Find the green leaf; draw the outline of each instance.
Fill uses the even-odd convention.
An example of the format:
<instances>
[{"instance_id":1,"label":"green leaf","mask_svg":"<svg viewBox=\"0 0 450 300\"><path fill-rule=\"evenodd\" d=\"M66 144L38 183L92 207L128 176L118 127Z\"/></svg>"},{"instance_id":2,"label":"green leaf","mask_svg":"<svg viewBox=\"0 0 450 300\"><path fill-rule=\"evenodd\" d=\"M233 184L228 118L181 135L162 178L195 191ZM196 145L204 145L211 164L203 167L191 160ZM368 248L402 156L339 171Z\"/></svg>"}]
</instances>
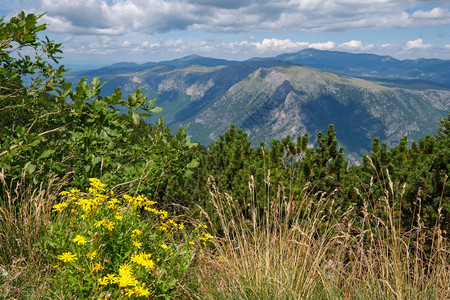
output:
<instances>
[{"instance_id":1,"label":"green leaf","mask_svg":"<svg viewBox=\"0 0 450 300\"><path fill-rule=\"evenodd\" d=\"M155 107L151 109L148 111L154 113L158 113L164 110L162 109L164 108L159 107Z\"/></svg>"},{"instance_id":2,"label":"green leaf","mask_svg":"<svg viewBox=\"0 0 450 300\"><path fill-rule=\"evenodd\" d=\"M186 167L190 169L195 168L199 166L199 163L197 159L193 159L190 163L188 163Z\"/></svg>"},{"instance_id":3,"label":"green leaf","mask_svg":"<svg viewBox=\"0 0 450 300\"><path fill-rule=\"evenodd\" d=\"M47 158L53 154L54 152L55 154L55 150L45 150L45 152L44 150L38 158L38 160Z\"/></svg>"},{"instance_id":4,"label":"green leaf","mask_svg":"<svg viewBox=\"0 0 450 300\"><path fill-rule=\"evenodd\" d=\"M26 170L27 174L31 174L35 172L37 166L35 164L29 163L26 168Z\"/></svg>"}]
</instances>

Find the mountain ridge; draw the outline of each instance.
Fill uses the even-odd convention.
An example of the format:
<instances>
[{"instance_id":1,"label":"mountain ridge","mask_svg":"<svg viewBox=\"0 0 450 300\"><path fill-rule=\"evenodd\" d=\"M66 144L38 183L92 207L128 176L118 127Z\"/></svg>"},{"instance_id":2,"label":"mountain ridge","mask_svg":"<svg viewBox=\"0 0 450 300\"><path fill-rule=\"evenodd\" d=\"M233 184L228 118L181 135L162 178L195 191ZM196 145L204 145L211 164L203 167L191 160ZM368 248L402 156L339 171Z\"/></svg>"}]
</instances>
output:
<instances>
[{"instance_id":1,"label":"mountain ridge","mask_svg":"<svg viewBox=\"0 0 450 300\"><path fill-rule=\"evenodd\" d=\"M197 56L189 56L171 62L147 63L142 65L122 64L83 73L77 73L74 77L99 75L100 79L108 82L105 86L105 95L120 85L127 94L140 87L151 98L157 98L157 105L164 108L163 115L167 124L174 129L180 126L189 126L187 132L193 139L207 145L212 142L233 123L246 131L254 146L261 141L268 143L273 139L281 139L288 134L294 137L306 133L313 135L325 130L329 123L335 124L338 140L356 160L370 149L372 138L377 136L391 145L405 134L415 139L434 132L439 119L446 116L450 105L450 90L447 86L446 71L441 72L442 78L436 75L436 61L424 60L419 65L432 64L432 68L420 78L405 77L410 70L397 74L399 78L361 76L361 69L351 71L358 74L354 76L337 72L331 72L289 61L287 54L279 59L254 59L241 62L219 60ZM366 63L369 67L374 60L391 59L369 54L370 62ZM317 52L300 51L288 57L292 58ZM449 61L440 60L444 67ZM331 55L327 53L318 52L323 55Z\"/></svg>"}]
</instances>

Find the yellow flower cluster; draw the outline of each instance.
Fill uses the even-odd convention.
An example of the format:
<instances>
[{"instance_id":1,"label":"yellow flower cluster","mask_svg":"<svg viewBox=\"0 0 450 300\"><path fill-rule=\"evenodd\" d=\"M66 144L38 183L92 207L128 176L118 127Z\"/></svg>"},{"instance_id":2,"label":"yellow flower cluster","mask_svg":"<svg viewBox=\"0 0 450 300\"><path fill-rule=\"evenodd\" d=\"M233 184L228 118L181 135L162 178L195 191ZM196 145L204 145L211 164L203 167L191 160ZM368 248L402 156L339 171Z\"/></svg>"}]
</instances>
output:
<instances>
[{"instance_id":1,"label":"yellow flower cluster","mask_svg":"<svg viewBox=\"0 0 450 300\"><path fill-rule=\"evenodd\" d=\"M202 234L199 238L203 245L206 245L206 242L214 238L213 237L213 236L205 231L208 227L206 226L208 225L200 224L194 229L194 232L198 230L199 230L203 233Z\"/></svg>"},{"instance_id":2,"label":"yellow flower cluster","mask_svg":"<svg viewBox=\"0 0 450 300\"><path fill-rule=\"evenodd\" d=\"M113 230L116 223L105 218L103 218L100 220L95 222L94 225L97 228L99 228L103 226L109 230L110 231L112 231Z\"/></svg>"},{"instance_id":3,"label":"yellow flower cluster","mask_svg":"<svg viewBox=\"0 0 450 300\"><path fill-rule=\"evenodd\" d=\"M60 195L67 197L65 202L60 203L53 206L53 211L57 212L61 212L64 208L68 207L71 202L75 203L77 207L81 208L83 214L81 217L84 219L88 219L96 216L99 212L99 207L106 203L106 207L110 210L116 211L119 207L120 201L116 198L111 198L114 194L112 191L107 194L104 185L99 179L93 178L89 178L90 186L88 190L89 192L89 196L84 195L80 193L80 190L74 189L67 191L61 192ZM118 211L115 218L121 221L122 217Z\"/></svg>"},{"instance_id":4,"label":"yellow flower cluster","mask_svg":"<svg viewBox=\"0 0 450 300\"><path fill-rule=\"evenodd\" d=\"M171 232L176 229L178 229L182 230L185 228L183 223L181 223L179 224L174 221L170 219L168 219L158 227L158 230L163 231Z\"/></svg>"},{"instance_id":5,"label":"yellow flower cluster","mask_svg":"<svg viewBox=\"0 0 450 300\"><path fill-rule=\"evenodd\" d=\"M156 215L159 215L163 220L167 218L168 216L168 212L163 210L159 210L152 207L147 206L143 208L145 209L145 210L150 212Z\"/></svg>"},{"instance_id":6,"label":"yellow flower cluster","mask_svg":"<svg viewBox=\"0 0 450 300\"><path fill-rule=\"evenodd\" d=\"M207 233L203 233L203 236L199 237L199 241L200 239L204 244L207 241L212 239L214 237L211 234Z\"/></svg>"},{"instance_id":7,"label":"yellow flower cluster","mask_svg":"<svg viewBox=\"0 0 450 300\"><path fill-rule=\"evenodd\" d=\"M134 238L141 235L142 233L142 231L138 229L134 229L131 236L132 237Z\"/></svg>"},{"instance_id":8,"label":"yellow flower cluster","mask_svg":"<svg viewBox=\"0 0 450 300\"><path fill-rule=\"evenodd\" d=\"M150 207L155 204L157 203L157 202L149 200L147 197L139 195L135 197L134 197L127 195L123 195L123 198L130 203L133 207L133 208Z\"/></svg>"},{"instance_id":9,"label":"yellow flower cluster","mask_svg":"<svg viewBox=\"0 0 450 300\"><path fill-rule=\"evenodd\" d=\"M154 267L154 263L153 260L150 259L152 255L151 254L141 253L139 254L133 254L131 258L131 261L139 265L144 267L146 269L150 269Z\"/></svg>"},{"instance_id":10,"label":"yellow flower cluster","mask_svg":"<svg viewBox=\"0 0 450 300\"><path fill-rule=\"evenodd\" d=\"M66 263L73 263L77 261L76 267L84 270L88 270L96 283L95 288L102 292L101 297L106 297L104 293L116 292L129 297L150 297L152 292L145 283L149 284L155 268L170 268L157 262L177 258L178 246L170 239L174 231L186 229L184 224L170 219L167 211L158 209L154 207L156 203L143 196L134 196L124 195L121 199L114 198L114 193L106 190L104 185L99 179L91 178L87 195L75 189L60 194L65 196L65 201L53 206L53 212L62 212L67 209L70 222L70 248L74 252L65 252L59 255L57 259ZM120 254L124 262L121 266L112 263L110 249L107 243L130 243L126 245L119 244L128 252ZM196 235L200 241L204 243L213 237L205 232L206 225L201 225L195 230L200 230ZM145 253L149 249L155 249L155 253ZM157 222L147 222L147 216ZM188 241L189 245L195 245L194 241ZM186 253L190 253L192 249L188 248ZM121 238L128 235L128 240ZM153 239L154 245L149 244ZM157 228L160 232L152 230ZM75 266L66 265L67 268ZM80 258L78 262L77 253ZM63 213L60 216L67 216Z\"/></svg>"},{"instance_id":11,"label":"yellow flower cluster","mask_svg":"<svg viewBox=\"0 0 450 300\"><path fill-rule=\"evenodd\" d=\"M126 288L125 291L127 296L133 296L133 295L138 297L147 296L151 293L150 292L149 290L145 288L145 283L140 284L133 275L131 269L130 265L124 264L126 265L122 265L119 269L119 277L118 282L120 287L122 287Z\"/></svg>"},{"instance_id":12,"label":"yellow flower cluster","mask_svg":"<svg viewBox=\"0 0 450 300\"><path fill-rule=\"evenodd\" d=\"M104 192L105 191L104 186L105 188L105 184L102 183L99 179L95 178L90 178L89 180L90 184L90 188L88 189L89 193L94 194L96 194L100 192Z\"/></svg>"},{"instance_id":13,"label":"yellow flower cluster","mask_svg":"<svg viewBox=\"0 0 450 300\"><path fill-rule=\"evenodd\" d=\"M67 207L69 203L67 202L64 202L57 204L53 206L53 211L60 212L62 211L62 209Z\"/></svg>"}]
</instances>

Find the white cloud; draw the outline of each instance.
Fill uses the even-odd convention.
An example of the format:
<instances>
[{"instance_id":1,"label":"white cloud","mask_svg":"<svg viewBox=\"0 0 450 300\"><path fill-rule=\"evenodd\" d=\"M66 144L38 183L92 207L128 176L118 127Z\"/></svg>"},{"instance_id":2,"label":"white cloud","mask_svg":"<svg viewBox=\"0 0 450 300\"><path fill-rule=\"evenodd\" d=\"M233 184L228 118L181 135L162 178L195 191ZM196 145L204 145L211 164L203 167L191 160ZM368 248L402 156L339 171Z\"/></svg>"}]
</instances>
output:
<instances>
[{"instance_id":1,"label":"white cloud","mask_svg":"<svg viewBox=\"0 0 450 300\"><path fill-rule=\"evenodd\" d=\"M175 39L166 39L162 38L157 41L145 41L131 50L135 53L166 53L184 54L216 55L222 55L224 54L248 56L249 53L267 56L277 55L283 53L296 52L307 48L311 48L323 50L329 50L335 48L335 43L331 41L320 43L311 43L303 41L293 41L289 39L279 39L273 38L256 41L250 39L237 42L225 42L205 40Z\"/></svg>"},{"instance_id":2,"label":"white cloud","mask_svg":"<svg viewBox=\"0 0 450 300\"><path fill-rule=\"evenodd\" d=\"M319 50L330 50L334 48L335 47L335 43L330 41L323 43L313 43L308 46L308 48L311 48Z\"/></svg>"},{"instance_id":3,"label":"white cloud","mask_svg":"<svg viewBox=\"0 0 450 300\"><path fill-rule=\"evenodd\" d=\"M253 42L249 44L253 46L258 50L258 51L263 53L266 52L290 51L298 51L300 50L308 47L309 43L305 42L294 42L289 39L286 39L282 40L273 38L271 39L265 39L260 42Z\"/></svg>"},{"instance_id":4,"label":"white cloud","mask_svg":"<svg viewBox=\"0 0 450 300\"><path fill-rule=\"evenodd\" d=\"M107 44L113 39L109 36L102 35L101 37L100 35L100 39L102 43L103 44Z\"/></svg>"},{"instance_id":5,"label":"white cloud","mask_svg":"<svg viewBox=\"0 0 450 300\"><path fill-rule=\"evenodd\" d=\"M361 41L353 40L351 40L351 41L343 43L339 45L338 44L338 48L349 51L367 51L373 48L375 46L372 44L370 44L366 46L363 45Z\"/></svg>"},{"instance_id":6,"label":"white cloud","mask_svg":"<svg viewBox=\"0 0 450 300\"><path fill-rule=\"evenodd\" d=\"M435 8L434 8L429 11L419 10L414 12L411 16L411 17L416 18L431 19L440 18L448 14L448 10L437 7Z\"/></svg>"},{"instance_id":7,"label":"white cloud","mask_svg":"<svg viewBox=\"0 0 450 300\"><path fill-rule=\"evenodd\" d=\"M74 37L72 36L68 36L64 37L63 41L64 43L69 42L74 40Z\"/></svg>"},{"instance_id":8,"label":"white cloud","mask_svg":"<svg viewBox=\"0 0 450 300\"><path fill-rule=\"evenodd\" d=\"M419 38L415 40L411 40L406 43L404 47L405 50L418 49L425 49L433 47L429 44L425 44L423 43L423 39Z\"/></svg>"},{"instance_id":9,"label":"white cloud","mask_svg":"<svg viewBox=\"0 0 450 300\"><path fill-rule=\"evenodd\" d=\"M343 35L328 36L327 32L339 32L361 30L372 30L442 25L442 31L447 33L450 22L450 3L442 0L276 0L128 0L14 0L5 4L8 15L12 15L12 10L20 10L26 8L28 12L40 13L46 11L42 21L49 24L49 33L61 33L58 40L64 40L65 53L95 53L121 53L120 59L131 51L144 60L148 58L155 60L161 57L179 57L179 54L197 54L244 59L256 56L271 56L287 52L294 52L307 48L323 50L339 49L344 51L381 53L387 55L410 57L422 55L450 58L449 44L435 48L419 39L405 43L409 39L416 39L406 35L395 41L388 35L386 40L393 43L381 43L374 45L365 37L353 35L355 39L341 44ZM298 32L321 33L323 42L310 42L299 39ZM181 31L193 29L201 30L194 33L196 36L191 39ZM224 38L221 32L244 32L235 36L229 35ZM435 44L437 37L427 36L427 42ZM408 51L413 49L429 49L425 51ZM307 40L307 35L300 35ZM445 34L440 37L445 41Z\"/></svg>"},{"instance_id":10,"label":"white cloud","mask_svg":"<svg viewBox=\"0 0 450 300\"><path fill-rule=\"evenodd\" d=\"M146 33L165 32L174 30L197 29L215 32L267 31L318 32L338 31L356 29L374 29L398 27L415 27L442 24L450 24L450 14L444 1L433 1L442 4L429 10L418 10L409 14L406 9L422 5L423 0L411 0L407 3L403 0L367 0L363 1L351 0L332 1L328 0L280 0L276 1L262 0L229 0L225 1L213 0L88 0L81 1L67 0L29 0L35 11L47 11L44 21L50 24L51 31L78 34L122 34L133 31Z\"/></svg>"}]
</instances>

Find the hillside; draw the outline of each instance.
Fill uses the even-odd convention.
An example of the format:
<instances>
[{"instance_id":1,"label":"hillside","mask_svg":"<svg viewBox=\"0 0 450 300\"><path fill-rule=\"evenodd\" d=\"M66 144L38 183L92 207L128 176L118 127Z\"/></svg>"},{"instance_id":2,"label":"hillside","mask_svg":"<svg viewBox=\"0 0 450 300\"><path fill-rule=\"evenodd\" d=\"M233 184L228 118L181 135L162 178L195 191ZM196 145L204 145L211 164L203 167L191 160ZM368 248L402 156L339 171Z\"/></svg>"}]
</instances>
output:
<instances>
[{"instance_id":1,"label":"hillside","mask_svg":"<svg viewBox=\"0 0 450 300\"><path fill-rule=\"evenodd\" d=\"M141 87L150 98L156 98L158 106L165 108L162 114L166 123L173 129L188 125L187 134L195 141L208 145L219 137L232 123L245 130L254 146L261 141L268 143L273 139L281 139L287 135L298 136L307 132L314 136L320 131L325 131L330 122L335 125L339 142L345 147L347 155L351 160L358 160L370 147L373 137L379 137L391 146L404 135L416 140L434 131L437 121L446 116L450 105L450 90L444 86L445 76L438 77L441 82L425 81L421 79L406 79L400 76L394 79L386 77L374 78L363 78L322 71L315 68L300 66L291 62L302 62L297 58L303 54L278 56L286 61L264 59L236 62L192 56L170 62L150 63L143 65L119 64L85 73L78 73L75 77L99 75L101 81L107 81L105 92L110 93L115 87L121 86L126 93ZM365 60L360 58L359 63L364 60L366 65L375 58L389 60L369 54ZM337 69L327 59L328 69ZM338 58L345 54L337 53ZM328 56L335 54L326 52ZM449 62L441 61L443 65Z\"/></svg>"}]
</instances>

